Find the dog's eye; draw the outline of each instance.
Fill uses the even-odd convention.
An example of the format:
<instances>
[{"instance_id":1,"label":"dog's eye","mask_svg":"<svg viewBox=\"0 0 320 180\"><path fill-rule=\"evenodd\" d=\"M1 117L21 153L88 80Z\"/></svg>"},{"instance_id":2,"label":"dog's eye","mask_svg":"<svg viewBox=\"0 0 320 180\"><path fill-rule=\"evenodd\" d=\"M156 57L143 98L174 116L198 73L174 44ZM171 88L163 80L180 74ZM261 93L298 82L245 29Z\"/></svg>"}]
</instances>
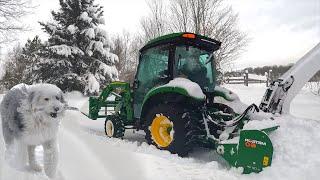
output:
<instances>
[{"instance_id":1,"label":"dog's eye","mask_svg":"<svg viewBox=\"0 0 320 180\"><path fill-rule=\"evenodd\" d=\"M49 98L44 98L45 101L49 101Z\"/></svg>"},{"instance_id":2,"label":"dog's eye","mask_svg":"<svg viewBox=\"0 0 320 180\"><path fill-rule=\"evenodd\" d=\"M56 98L58 101L60 99L57 95Z\"/></svg>"}]
</instances>

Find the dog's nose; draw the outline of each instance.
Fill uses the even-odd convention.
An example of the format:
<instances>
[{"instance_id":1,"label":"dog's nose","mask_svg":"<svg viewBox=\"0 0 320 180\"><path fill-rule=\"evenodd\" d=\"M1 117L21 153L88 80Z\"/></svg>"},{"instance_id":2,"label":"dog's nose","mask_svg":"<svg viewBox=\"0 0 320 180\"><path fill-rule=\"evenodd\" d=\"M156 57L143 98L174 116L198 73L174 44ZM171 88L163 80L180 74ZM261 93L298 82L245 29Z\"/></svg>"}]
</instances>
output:
<instances>
[{"instance_id":1,"label":"dog's nose","mask_svg":"<svg viewBox=\"0 0 320 180\"><path fill-rule=\"evenodd\" d=\"M59 111L59 107L55 107L54 109L56 112Z\"/></svg>"}]
</instances>

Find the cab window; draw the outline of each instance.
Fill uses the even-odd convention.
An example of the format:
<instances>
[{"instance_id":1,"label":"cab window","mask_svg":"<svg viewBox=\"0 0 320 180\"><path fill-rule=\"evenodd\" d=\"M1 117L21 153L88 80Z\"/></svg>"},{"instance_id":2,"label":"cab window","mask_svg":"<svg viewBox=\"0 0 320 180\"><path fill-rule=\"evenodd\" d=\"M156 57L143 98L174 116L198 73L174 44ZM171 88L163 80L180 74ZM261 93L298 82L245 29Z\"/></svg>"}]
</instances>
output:
<instances>
[{"instance_id":1,"label":"cab window","mask_svg":"<svg viewBox=\"0 0 320 180\"><path fill-rule=\"evenodd\" d=\"M138 73L136 79L137 83L137 87L134 93L134 117L140 117L143 99L150 89L157 86L162 85L168 82L168 66L169 54L169 50L168 46L158 46L153 48L148 49L142 52L138 69Z\"/></svg>"},{"instance_id":2,"label":"cab window","mask_svg":"<svg viewBox=\"0 0 320 180\"><path fill-rule=\"evenodd\" d=\"M200 49L196 47L190 46L178 46L176 47L175 56L175 77L183 77L189 79L194 82L198 83L203 90L206 91L213 91L215 85L214 82L214 77L212 64L212 60L209 60L210 56L212 52Z\"/></svg>"}]
</instances>

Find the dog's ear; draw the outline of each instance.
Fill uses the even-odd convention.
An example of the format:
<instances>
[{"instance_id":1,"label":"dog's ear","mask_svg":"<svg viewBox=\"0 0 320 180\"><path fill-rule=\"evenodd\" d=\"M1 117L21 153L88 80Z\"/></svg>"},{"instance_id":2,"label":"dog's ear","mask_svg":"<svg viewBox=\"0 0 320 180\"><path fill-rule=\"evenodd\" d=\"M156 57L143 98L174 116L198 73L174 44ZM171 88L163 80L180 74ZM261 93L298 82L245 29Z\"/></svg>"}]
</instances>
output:
<instances>
[{"instance_id":1,"label":"dog's ear","mask_svg":"<svg viewBox=\"0 0 320 180\"><path fill-rule=\"evenodd\" d=\"M60 102L64 104L68 104L67 103L65 99L64 95L61 91L60 96Z\"/></svg>"},{"instance_id":2,"label":"dog's ear","mask_svg":"<svg viewBox=\"0 0 320 180\"><path fill-rule=\"evenodd\" d=\"M29 93L28 100L29 103L32 103L33 99L34 99L35 93L34 91L33 91Z\"/></svg>"}]
</instances>

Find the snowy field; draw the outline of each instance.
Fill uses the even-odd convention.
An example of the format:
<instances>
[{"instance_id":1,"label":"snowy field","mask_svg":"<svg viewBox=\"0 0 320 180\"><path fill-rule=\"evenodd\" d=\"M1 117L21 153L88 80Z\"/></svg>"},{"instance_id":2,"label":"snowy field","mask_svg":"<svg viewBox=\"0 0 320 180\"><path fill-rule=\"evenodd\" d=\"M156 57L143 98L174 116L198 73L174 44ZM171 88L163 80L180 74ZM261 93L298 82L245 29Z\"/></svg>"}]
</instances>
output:
<instances>
[{"instance_id":1,"label":"snowy field","mask_svg":"<svg viewBox=\"0 0 320 180\"><path fill-rule=\"evenodd\" d=\"M156 180L160 179L173 180L241 180L248 179L281 180L285 179L296 180L314 180L320 178L320 131L320 97L310 93L307 89L303 89L294 100L291 109L293 116L280 117L276 119L281 126L277 131L270 135L275 148L272 167L265 168L263 172L256 174L242 175L234 169L228 168L219 157L215 154L213 150L203 149L197 149L187 158L181 158L166 151L161 151L152 146L147 145L144 140L143 132L126 131L124 140L105 138L103 130L103 120L92 121L88 119L79 112L72 111L68 112L66 117L62 123L62 127L59 134L60 154L59 172L56 179L61 180L87 180L91 179L96 180L120 180L137 179ZM41 173L34 173L27 170L21 171L15 170L8 166L4 159L4 143L2 137L2 132L0 132L0 180L41 180L48 179ZM250 83L250 87L246 87L242 85L227 85L226 87L237 93L242 101L248 104L254 103L259 104L265 90L264 84L252 85ZM70 105L75 106L80 108L88 99L76 92L66 95ZM38 160L42 161L41 153L41 148L38 148Z\"/></svg>"}]
</instances>

